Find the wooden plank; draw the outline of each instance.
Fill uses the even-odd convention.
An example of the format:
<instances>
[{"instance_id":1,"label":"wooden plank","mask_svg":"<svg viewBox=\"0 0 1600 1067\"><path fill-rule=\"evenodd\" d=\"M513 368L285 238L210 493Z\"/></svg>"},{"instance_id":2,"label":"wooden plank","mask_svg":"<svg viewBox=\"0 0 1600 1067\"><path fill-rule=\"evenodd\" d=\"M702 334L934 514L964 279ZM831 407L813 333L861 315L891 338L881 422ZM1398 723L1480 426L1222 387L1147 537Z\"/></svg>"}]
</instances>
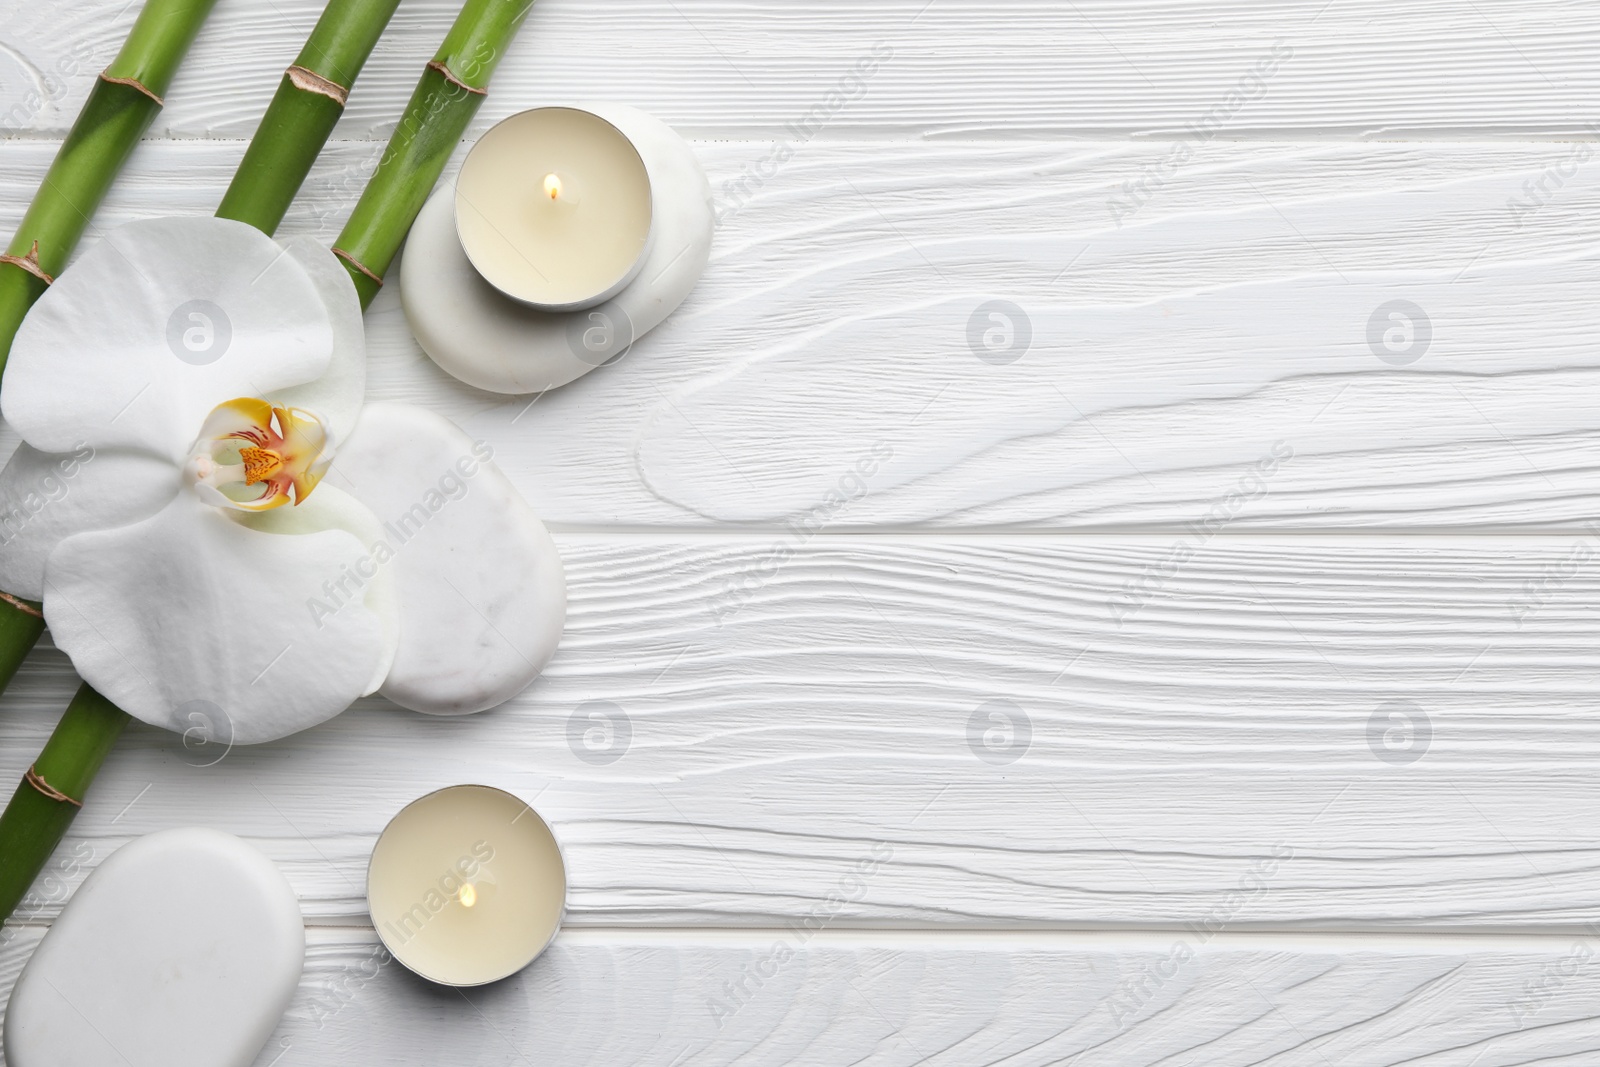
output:
<instances>
[{"instance_id":1,"label":"wooden plank","mask_svg":"<svg viewBox=\"0 0 1600 1067\"><path fill-rule=\"evenodd\" d=\"M847 886L837 921L859 925L1126 927L1216 922L1243 927L1573 929L1600 919L1600 864L1588 830L1600 820L1600 728L1593 714L1600 575L1568 538L1216 537L1184 556L1167 537L816 537L802 544L754 536L685 538L568 534L560 538L573 596L567 633L546 675L520 698L483 716L435 720L372 699L323 726L270 746L187 750L179 736L135 725L118 745L63 851L86 846L97 860L134 834L196 822L250 836L284 867L316 922L360 920L367 852L385 821L409 799L447 783L479 780L518 791L552 820L570 857L572 924L773 925L802 918ZM11 688L0 723L0 781L20 776L76 683L59 653L39 652Z\"/></svg>"},{"instance_id":2,"label":"wooden plank","mask_svg":"<svg viewBox=\"0 0 1600 1067\"><path fill-rule=\"evenodd\" d=\"M1600 175L1589 139L1600 9L1568 1L1079 1L541 2L473 130L533 103L600 96L642 103L692 136L711 176L720 224L711 272L682 311L620 364L531 404L460 387L410 340L392 286L369 315L373 396L425 403L495 443L501 463L557 529L573 586L570 630L547 676L506 708L464 720L428 720L372 699L326 726L275 745L217 751L135 725L117 749L85 814L0 942L0 998L78 881L126 839L175 824L208 824L250 837L286 869L312 923L306 979L259 1063L426 1062L946 1064L1585 1064L1595 1061L1600 732L1595 725L1595 392ZM428 986L384 961L362 911L365 858L385 818L415 794L463 779L512 787L553 819L573 870L570 927L525 975L467 995ZM322 0L224 1L97 226L214 206L243 148L248 135ZM13 227L83 95L134 17L122 0L0 1L0 231ZM284 230L333 236L456 3L408 0ZM20 775L76 683L62 655L41 648L0 708L0 781ZM1426 315L1425 351L1385 309L1398 300Z\"/></svg>"},{"instance_id":3,"label":"wooden plank","mask_svg":"<svg viewBox=\"0 0 1600 1067\"><path fill-rule=\"evenodd\" d=\"M1600 386L1600 312L1592 298L1600 256L1600 171L1574 145L1227 145L1173 175L1117 226L1106 205L1166 152L1157 146L815 145L759 186L746 180L760 143L699 143L724 213L708 275L681 311L618 364L540 399L486 395L450 379L420 353L389 290L368 314L373 396L429 404L495 444L501 463L550 522L566 528L826 525L830 528L1009 527L1181 530L1223 510L1227 529L1534 527L1575 531L1600 510L1592 397ZM147 143L95 226L215 204L243 146ZM284 230L333 236L365 178L374 147L342 144L319 166ZM11 227L51 155L47 143L0 145L0 228ZM1009 365L984 361L985 302L1013 301L1031 322L1032 347ZM1390 354L1383 333L1404 326L1381 311L1397 299L1420 306L1431 327L1426 349Z\"/></svg>"},{"instance_id":4,"label":"wooden plank","mask_svg":"<svg viewBox=\"0 0 1600 1067\"><path fill-rule=\"evenodd\" d=\"M528 971L484 989L459 991L432 986L400 970L368 931L312 930L300 991L257 1062L262 1067L351 1062L629 1064L877 1064L904 1067L987 1063L1137 1067L1184 1065L1385 1065L1414 1059L1454 1067L1490 1063L1582 1064L1600 1054L1600 1024L1593 1007L1599 988L1593 939L1411 938L1372 942L1218 936L1203 943L1193 934L1097 937L910 935L776 929L729 934L568 931ZM41 931L30 927L0 951L0 990L6 990Z\"/></svg>"},{"instance_id":5,"label":"wooden plank","mask_svg":"<svg viewBox=\"0 0 1600 1067\"><path fill-rule=\"evenodd\" d=\"M504 62L476 128L533 103L602 97L642 103L676 125L711 134L746 133L801 142L814 137L1024 135L1080 136L1237 137L1328 134L1352 137L1527 135L1566 136L1591 129L1590 101L1600 86L1591 58L1600 39L1600 11L1574 0L1487 0L1395 4L1374 0L1181 0L1133 5L1113 0L971 2L967 0L819 0L778 4L731 0L636 1L599 4L544 0ZM246 0L224 0L176 82L157 130L175 136L248 136L321 7L319 0L274 0L267 10ZM70 123L90 77L113 55L135 13L122 0L5 0L0 12L0 129L59 134ZM414 0L398 16L353 95L341 137L385 135L459 5L447 0Z\"/></svg>"}]
</instances>

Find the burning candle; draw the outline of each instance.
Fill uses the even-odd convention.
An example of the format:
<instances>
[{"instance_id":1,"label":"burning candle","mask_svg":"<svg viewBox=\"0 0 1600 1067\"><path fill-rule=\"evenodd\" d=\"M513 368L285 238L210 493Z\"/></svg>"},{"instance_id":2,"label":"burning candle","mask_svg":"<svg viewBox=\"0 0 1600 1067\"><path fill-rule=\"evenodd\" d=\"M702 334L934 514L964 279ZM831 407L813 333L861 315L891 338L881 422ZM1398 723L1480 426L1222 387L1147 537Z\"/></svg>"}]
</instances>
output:
<instances>
[{"instance_id":1,"label":"burning candle","mask_svg":"<svg viewBox=\"0 0 1600 1067\"><path fill-rule=\"evenodd\" d=\"M484 785L459 785L432 792L401 809L380 835L369 864L367 892L370 914L384 946L406 967L429 980L452 986L476 986L507 977L531 963L555 937L564 911L566 884L564 864L553 833L541 817L513 794Z\"/></svg>"},{"instance_id":2,"label":"burning candle","mask_svg":"<svg viewBox=\"0 0 1600 1067\"><path fill-rule=\"evenodd\" d=\"M620 129L595 113L571 107L547 107L522 112L505 119L483 135L466 157L456 184L456 227L463 249L476 271L495 288L517 301L551 312L592 307L618 294L637 274L651 245L653 206L650 175L637 148Z\"/></svg>"}]
</instances>

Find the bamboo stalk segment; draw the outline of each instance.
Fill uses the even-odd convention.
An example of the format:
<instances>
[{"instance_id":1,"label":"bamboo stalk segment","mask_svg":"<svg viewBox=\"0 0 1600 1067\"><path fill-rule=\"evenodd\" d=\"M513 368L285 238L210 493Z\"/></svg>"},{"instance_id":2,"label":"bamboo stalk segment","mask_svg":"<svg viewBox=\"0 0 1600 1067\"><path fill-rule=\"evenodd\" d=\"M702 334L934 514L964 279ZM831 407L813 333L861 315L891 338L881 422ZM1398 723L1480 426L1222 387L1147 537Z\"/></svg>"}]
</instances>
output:
<instances>
[{"instance_id":1,"label":"bamboo stalk segment","mask_svg":"<svg viewBox=\"0 0 1600 1067\"><path fill-rule=\"evenodd\" d=\"M333 248L350 273L364 307L370 304L412 224L485 97L490 78L533 5L534 0L468 0L440 48L426 67L380 162Z\"/></svg>"},{"instance_id":2,"label":"bamboo stalk segment","mask_svg":"<svg viewBox=\"0 0 1600 1067\"><path fill-rule=\"evenodd\" d=\"M288 68L217 211L217 216L246 222L270 234L274 232L342 114L350 90L398 5L400 0L331 0L293 64Z\"/></svg>"},{"instance_id":3,"label":"bamboo stalk segment","mask_svg":"<svg viewBox=\"0 0 1600 1067\"><path fill-rule=\"evenodd\" d=\"M86 685L81 687L37 760L32 764L0 818L0 915L9 916L27 892L82 805L87 789L130 717Z\"/></svg>"},{"instance_id":4,"label":"bamboo stalk segment","mask_svg":"<svg viewBox=\"0 0 1600 1067\"><path fill-rule=\"evenodd\" d=\"M4 366L13 338L28 310L63 269L113 181L158 112L178 66L216 0L147 0L120 52L97 80L0 263L0 371Z\"/></svg>"},{"instance_id":5,"label":"bamboo stalk segment","mask_svg":"<svg viewBox=\"0 0 1600 1067\"><path fill-rule=\"evenodd\" d=\"M31 649L41 636L45 625L41 607L38 603L0 592L0 691L4 690Z\"/></svg>"}]
</instances>

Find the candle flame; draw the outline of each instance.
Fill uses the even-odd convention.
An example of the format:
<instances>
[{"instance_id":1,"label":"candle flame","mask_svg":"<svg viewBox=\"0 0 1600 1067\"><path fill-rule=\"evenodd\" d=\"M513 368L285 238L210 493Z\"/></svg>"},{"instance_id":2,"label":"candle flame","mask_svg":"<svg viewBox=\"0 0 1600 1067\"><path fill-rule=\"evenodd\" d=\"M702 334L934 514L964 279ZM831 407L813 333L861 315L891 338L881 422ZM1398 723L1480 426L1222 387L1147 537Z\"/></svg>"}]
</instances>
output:
<instances>
[{"instance_id":1,"label":"candle flame","mask_svg":"<svg viewBox=\"0 0 1600 1067\"><path fill-rule=\"evenodd\" d=\"M465 883L459 891L459 898L462 905L467 908L471 908L475 905L477 898L477 892L473 883Z\"/></svg>"},{"instance_id":2,"label":"candle flame","mask_svg":"<svg viewBox=\"0 0 1600 1067\"><path fill-rule=\"evenodd\" d=\"M554 200L558 198L562 191L562 182L556 174L552 173L546 175L543 180L543 187L546 194L550 199Z\"/></svg>"}]
</instances>

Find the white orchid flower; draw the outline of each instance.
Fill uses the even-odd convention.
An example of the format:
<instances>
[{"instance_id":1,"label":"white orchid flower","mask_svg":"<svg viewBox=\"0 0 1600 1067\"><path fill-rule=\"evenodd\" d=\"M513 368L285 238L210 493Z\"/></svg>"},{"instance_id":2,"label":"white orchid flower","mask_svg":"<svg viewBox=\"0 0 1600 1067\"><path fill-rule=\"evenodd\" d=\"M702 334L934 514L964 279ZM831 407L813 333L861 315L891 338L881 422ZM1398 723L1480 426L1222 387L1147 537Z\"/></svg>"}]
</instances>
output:
<instances>
[{"instance_id":1,"label":"white orchid flower","mask_svg":"<svg viewBox=\"0 0 1600 1067\"><path fill-rule=\"evenodd\" d=\"M0 395L4 416L24 441L0 477L0 591L41 602L51 634L85 680L131 715L167 730L192 731L200 707L214 741L250 743L272 740L324 721L374 690L415 710L444 714L473 712L505 701L533 679L553 652L564 619L565 588L558 556L543 526L490 459L491 451L436 414L404 404L362 407L366 354L355 288L332 254L308 239L277 242L246 225L212 218L169 218L129 224L108 234L58 279L29 313L15 339Z\"/></svg>"}]
</instances>

